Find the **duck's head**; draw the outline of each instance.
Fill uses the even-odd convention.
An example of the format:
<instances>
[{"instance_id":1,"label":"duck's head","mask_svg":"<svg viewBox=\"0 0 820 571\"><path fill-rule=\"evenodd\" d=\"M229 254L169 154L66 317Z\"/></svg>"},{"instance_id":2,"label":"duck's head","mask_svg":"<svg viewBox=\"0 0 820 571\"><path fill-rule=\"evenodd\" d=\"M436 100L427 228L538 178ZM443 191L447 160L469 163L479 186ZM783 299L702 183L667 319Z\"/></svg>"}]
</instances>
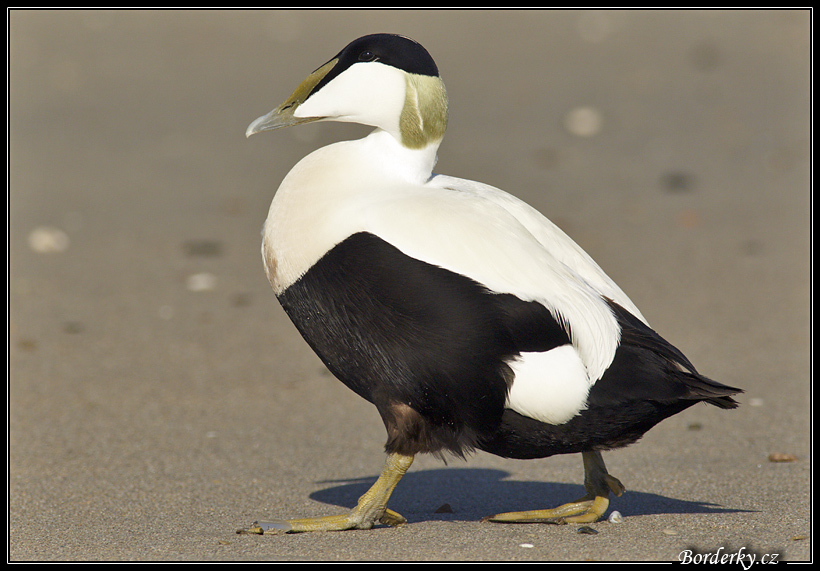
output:
<instances>
[{"instance_id":1,"label":"duck's head","mask_svg":"<svg viewBox=\"0 0 820 571\"><path fill-rule=\"evenodd\" d=\"M448 108L446 92L435 63L427 51L418 43L404 36L388 34L373 34L354 40L333 58L310 74L284 103L269 113L253 121L246 130L246 137L262 131L316 121L334 121L359 123L376 127L388 132L405 146L412 149L420 149L440 142L446 129Z\"/></svg>"}]
</instances>

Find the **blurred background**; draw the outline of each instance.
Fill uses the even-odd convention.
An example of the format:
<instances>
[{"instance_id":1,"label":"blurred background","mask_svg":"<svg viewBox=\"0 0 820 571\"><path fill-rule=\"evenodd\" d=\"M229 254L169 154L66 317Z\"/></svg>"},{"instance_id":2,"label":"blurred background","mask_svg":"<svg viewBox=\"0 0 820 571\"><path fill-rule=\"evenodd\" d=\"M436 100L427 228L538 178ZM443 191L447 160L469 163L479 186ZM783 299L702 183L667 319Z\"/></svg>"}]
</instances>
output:
<instances>
[{"instance_id":1,"label":"blurred background","mask_svg":"<svg viewBox=\"0 0 820 571\"><path fill-rule=\"evenodd\" d=\"M9 10L9 431L10 559L475 558L670 558L689 542L749 542L805 559L808 553L810 388L810 11L746 11L155 11ZM746 390L740 411L720 414L699 408L661 425L636 446L612 455L607 465L635 494L633 528L591 546L572 537L540 537L531 551L518 549L510 527L478 526L480 516L512 508L486 498L524 502L500 477L568 484L538 490L578 495L581 471L578 457L511 464L483 455L448 472L436 460L420 459L413 470L430 476L400 499L418 536L349 534L261 542L232 533L254 519L338 512L357 488L327 494L327 481L373 477L381 467L384 432L376 411L329 376L281 312L261 269L260 230L276 187L295 162L318 146L368 133L364 126L318 123L244 139L245 126L283 101L306 75L359 35L390 31L414 37L434 56L449 91L450 121L436 171L497 186L531 203L565 230L619 283L657 330L683 350L706 375ZM479 492L451 518L433 515L432 483L463 476ZM732 505L737 511L690 526L690 500ZM794 457L792 462L768 463L772 452ZM560 500L539 496L534 507L546 507Z\"/></svg>"}]
</instances>

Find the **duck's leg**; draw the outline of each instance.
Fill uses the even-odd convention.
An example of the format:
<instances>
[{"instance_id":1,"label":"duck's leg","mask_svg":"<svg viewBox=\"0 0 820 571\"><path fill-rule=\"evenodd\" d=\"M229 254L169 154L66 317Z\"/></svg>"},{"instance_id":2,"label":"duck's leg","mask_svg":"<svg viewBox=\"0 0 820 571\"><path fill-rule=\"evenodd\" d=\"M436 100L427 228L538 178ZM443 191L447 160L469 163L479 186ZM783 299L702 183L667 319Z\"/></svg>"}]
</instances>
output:
<instances>
[{"instance_id":1,"label":"duck's leg","mask_svg":"<svg viewBox=\"0 0 820 571\"><path fill-rule=\"evenodd\" d=\"M239 533L274 534L316 531L339 531L351 529L370 529L378 522L388 525L396 526L407 522L404 517L386 507L387 502L395 487L412 464L413 457L394 453L388 456L383 471L372 487L360 498L356 507L349 513L344 515L274 521L261 523L255 522L247 530L239 530Z\"/></svg>"},{"instance_id":2,"label":"duck's leg","mask_svg":"<svg viewBox=\"0 0 820 571\"><path fill-rule=\"evenodd\" d=\"M609 505L609 492L619 496L626 490L619 480L608 474L600 452L596 451L582 452L585 474L585 479L584 483L587 493L577 501L565 504L552 509L504 513L484 518L483 521L503 523L588 523L595 522L603 516Z\"/></svg>"}]
</instances>

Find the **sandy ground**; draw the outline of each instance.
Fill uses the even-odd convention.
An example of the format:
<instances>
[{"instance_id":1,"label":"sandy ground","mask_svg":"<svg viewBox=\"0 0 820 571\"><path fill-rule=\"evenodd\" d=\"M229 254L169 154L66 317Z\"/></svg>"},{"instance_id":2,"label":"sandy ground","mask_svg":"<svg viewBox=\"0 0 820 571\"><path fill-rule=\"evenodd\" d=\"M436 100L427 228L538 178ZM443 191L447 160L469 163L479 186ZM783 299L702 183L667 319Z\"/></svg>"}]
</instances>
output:
<instances>
[{"instance_id":1,"label":"sandy ground","mask_svg":"<svg viewBox=\"0 0 820 571\"><path fill-rule=\"evenodd\" d=\"M810 14L803 12L204 12L10 12L10 113L9 560L677 560L681 551L774 554L793 561L810 559ZM436 171L497 185L535 205L572 235L632 297L655 328L685 351L704 374L747 390L735 412L700 405L661 424L634 446L605 455L609 468L630 490L613 503L624 522L592 524L597 535L577 534L577 526L491 525L478 520L493 512L553 506L582 494L582 468L578 455L518 463L479 453L467 462L419 458L390 503L410 521L402 528L292 536L239 536L234 531L257 519L340 513L352 506L382 468L384 430L375 410L328 374L280 310L262 271L258 235L276 186L295 161L321 145L366 133L360 126L319 124L244 139L247 123L279 104L305 76L357 36L377 31L400 32L421 41L436 58L451 97L451 121ZM793 462L771 462L770 454L792 455Z\"/></svg>"}]
</instances>

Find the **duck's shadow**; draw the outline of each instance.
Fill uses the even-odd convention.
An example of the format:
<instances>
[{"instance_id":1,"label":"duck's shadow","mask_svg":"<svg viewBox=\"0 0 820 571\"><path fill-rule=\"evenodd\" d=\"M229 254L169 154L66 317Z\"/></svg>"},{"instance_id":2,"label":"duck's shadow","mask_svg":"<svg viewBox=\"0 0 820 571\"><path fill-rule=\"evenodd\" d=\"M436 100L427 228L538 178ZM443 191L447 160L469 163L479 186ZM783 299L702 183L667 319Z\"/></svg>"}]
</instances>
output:
<instances>
[{"instance_id":1,"label":"duck's shadow","mask_svg":"<svg viewBox=\"0 0 820 571\"><path fill-rule=\"evenodd\" d=\"M508 479L510 474L502 470L474 468L445 468L411 472L404 476L392 496L389 504L391 508L405 516L409 522L440 520L474 521L495 513L548 508L579 499L585 492L582 485L545 482L517 481ZM628 490L621 498L611 497L610 510L618 510L626 517L661 514L702 513L734 513L748 511L723 507L713 503L676 499L652 493ZM376 476L351 480L335 480L320 482L333 485L310 494L313 500L350 509L355 506L359 497L366 492L376 480Z\"/></svg>"}]
</instances>

